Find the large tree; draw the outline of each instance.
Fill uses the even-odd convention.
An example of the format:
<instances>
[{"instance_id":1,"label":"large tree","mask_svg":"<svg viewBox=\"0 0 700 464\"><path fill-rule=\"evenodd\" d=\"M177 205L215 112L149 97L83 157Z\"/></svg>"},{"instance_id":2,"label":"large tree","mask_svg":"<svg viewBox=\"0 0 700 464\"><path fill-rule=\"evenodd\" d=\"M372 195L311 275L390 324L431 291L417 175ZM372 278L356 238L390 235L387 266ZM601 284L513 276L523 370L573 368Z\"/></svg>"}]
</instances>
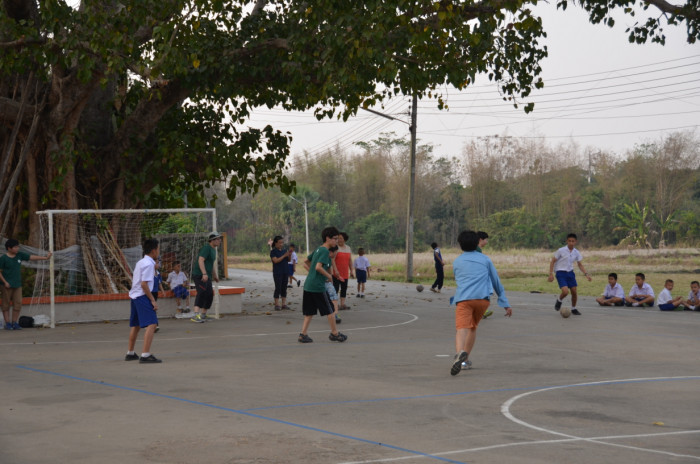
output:
<instances>
[{"instance_id":1,"label":"large tree","mask_svg":"<svg viewBox=\"0 0 700 464\"><path fill-rule=\"evenodd\" d=\"M541 84L539 62L547 53L540 41L545 34L540 19L530 10L537 0L383 0L361 1L335 0L82 0L77 8L61 0L2 0L0 8L0 233L9 234L36 230L34 211L45 208L126 207L176 203L185 191L192 204L213 181L226 180L228 196L276 185L289 192L294 185L282 174L290 143L288 134L268 126L261 130L245 127L246 119L255 107L280 105L287 110L315 109L318 117L348 117L364 105L371 105L398 93L435 96L435 89L446 83L464 89L482 72L499 82L504 97L516 103ZM579 4L589 11L591 21L611 24L610 11L617 7L633 13L637 6L661 11L630 30L630 41L664 40L661 25L685 23L691 43L698 38L698 0L686 0L686 5L674 5L662 0L582 0Z\"/></svg>"}]
</instances>

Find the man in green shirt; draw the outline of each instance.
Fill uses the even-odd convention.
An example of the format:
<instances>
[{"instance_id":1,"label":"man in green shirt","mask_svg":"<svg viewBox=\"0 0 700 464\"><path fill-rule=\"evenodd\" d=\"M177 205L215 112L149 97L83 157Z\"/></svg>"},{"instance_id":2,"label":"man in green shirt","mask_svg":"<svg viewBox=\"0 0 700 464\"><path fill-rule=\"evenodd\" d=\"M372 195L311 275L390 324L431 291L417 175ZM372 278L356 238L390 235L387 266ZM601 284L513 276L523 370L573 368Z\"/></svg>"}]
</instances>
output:
<instances>
[{"instance_id":1,"label":"man in green shirt","mask_svg":"<svg viewBox=\"0 0 700 464\"><path fill-rule=\"evenodd\" d=\"M333 307L326 291L325 282L333 279L330 272L331 262L329 248L337 245L339 231L334 227L327 227L322 232L322 239L324 243L308 256L304 263L309 272L305 281L302 307L304 317L302 330L298 338L299 343L310 343L314 341L308 336L308 330L312 317L318 313L323 316L327 316L331 330L329 337L331 341L344 342L348 337L337 331Z\"/></svg>"},{"instance_id":2,"label":"man in green shirt","mask_svg":"<svg viewBox=\"0 0 700 464\"><path fill-rule=\"evenodd\" d=\"M7 253L0 257L0 280L2 292L2 308L5 325L5 330L22 330L18 323L22 302L21 262L33 260L49 260L52 254L51 252L46 256L31 255L27 253L19 251L19 242L14 239L8 239L5 244ZM10 306L13 310L11 315L10 311Z\"/></svg>"},{"instance_id":3,"label":"man in green shirt","mask_svg":"<svg viewBox=\"0 0 700 464\"><path fill-rule=\"evenodd\" d=\"M205 322L207 318L206 312L212 306L214 294L212 284L212 280L219 282L218 272L216 264L216 248L221 244L221 235L216 232L212 232L208 238L208 243L200 249L197 260L192 271L192 277L195 284L196 292L194 307L195 313L191 321L199 323Z\"/></svg>"}]
</instances>

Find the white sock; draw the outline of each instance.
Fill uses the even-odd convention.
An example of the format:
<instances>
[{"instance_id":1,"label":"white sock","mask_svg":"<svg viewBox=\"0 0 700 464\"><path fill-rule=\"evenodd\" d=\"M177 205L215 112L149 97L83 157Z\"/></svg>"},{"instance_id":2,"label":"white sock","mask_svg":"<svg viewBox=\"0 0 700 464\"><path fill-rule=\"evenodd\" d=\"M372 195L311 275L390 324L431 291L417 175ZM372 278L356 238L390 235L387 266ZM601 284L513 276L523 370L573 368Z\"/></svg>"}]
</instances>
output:
<instances>
[{"instance_id":1,"label":"white sock","mask_svg":"<svg viewBox=\"0 0 700 464\"><path fill-rule=\"evenodd\" d=\"M133 355L136 353L133 351L127 351L127 355Z\"/></svg>"},{"instance_id":2,"label":"white sock","mask_svg":"<svg viewBox=\"0 0 700 464\"><path fill-rule=\"evenodd\" d=\"M640 304L636 302L631 305L634 307L639 307L640 305Z\"/></svg>"},{"instance_id":3,"label":"white sock","mask_svg":"<svg viewBox=\"0 0 700 464\"><path fill-rule=\"evenodd\" d=\"M150 356L152 354L149 352L145 352L141 354L141 357L146 358Z\"/></svg>"},{"instance_id":4,"label":"white sock","mask_svg":"<svg viewBox=\"0 0 700 464\"><path fill-rule=\"evenodd\" d=\"M561 303L563 301L561 299L557 298L557 302Z\"/></svg>"}]
</instances>

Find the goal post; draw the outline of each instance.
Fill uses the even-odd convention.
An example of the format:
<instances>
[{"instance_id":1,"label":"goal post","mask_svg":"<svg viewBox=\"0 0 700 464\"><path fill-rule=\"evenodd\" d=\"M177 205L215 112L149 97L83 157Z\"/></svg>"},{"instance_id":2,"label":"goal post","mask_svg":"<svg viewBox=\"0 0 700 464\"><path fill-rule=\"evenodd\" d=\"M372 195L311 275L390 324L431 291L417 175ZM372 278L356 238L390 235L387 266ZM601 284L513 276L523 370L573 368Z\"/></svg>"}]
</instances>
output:
<instances>
[{"instance_id":1,"label":"goal post","mask_svg":"<svg viewBox=\"0 0 700 464\"><path fill-rule=\"evenodd\" d=\"M164 283L174 263L178 260L189 281L200 249L207 241L208 234L216 230L216 210L212 208L173 208L169 209L117 209L51 210L39 211L41 248L53 254L44 267L38 266L32 300L32 306L48 299L50 310L50 327L55 328L57 297L78 301L93 301L99 295L127 294L131 286L132 271L137 261L143 257L142 248L145 239L154 238L159 240L162 266L161 271ZM214 308L215 318L219 317L219 299L215 297ZM219 267L218 250L215 266ZM218 295L218 284L214 292Z\"/></svg>"}]
</instances>

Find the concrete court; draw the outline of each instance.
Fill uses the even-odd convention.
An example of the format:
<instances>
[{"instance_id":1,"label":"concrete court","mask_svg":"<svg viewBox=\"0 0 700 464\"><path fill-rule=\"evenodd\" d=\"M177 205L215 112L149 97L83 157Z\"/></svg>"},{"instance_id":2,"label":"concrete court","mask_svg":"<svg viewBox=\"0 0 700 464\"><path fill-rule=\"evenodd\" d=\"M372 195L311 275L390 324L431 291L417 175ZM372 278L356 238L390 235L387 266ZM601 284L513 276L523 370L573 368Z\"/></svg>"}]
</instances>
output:
<instances>
[{"instance_id":1,"label":"concrete court","mask_svg":"<svg viewBox=\"0 0 700 464\"><path fill-rule=\"evenodd\" d=\"M156 366L123 361L129 324L125 321L61 326L55 329L26 329L20 332L0 331L1 361L0 464L68 463L410 463L700 463L700 312L663 313L655 309L600 309L590 297L581 299L582 316L563 319L553 310L553 295L509 293L515 316L508 320L493 302L494 316L482 322L472 359L475 367L452 377L449 373L454 347L453 313L446 303L455 290L417 293L414 285L369 281L365 300L349 297L352 308L343 312L340 328L350 339L344 344L329 342L327 320L316 316L311 325L312 344L299 344L301 289L290 289L291 311L264 313L271 310L272 277L266 272L231 270L232 283L248 288L242 307L249 313L202 324L173 319L163 320L152 351L165 362Z\"/></svg>"}]
</instances>

